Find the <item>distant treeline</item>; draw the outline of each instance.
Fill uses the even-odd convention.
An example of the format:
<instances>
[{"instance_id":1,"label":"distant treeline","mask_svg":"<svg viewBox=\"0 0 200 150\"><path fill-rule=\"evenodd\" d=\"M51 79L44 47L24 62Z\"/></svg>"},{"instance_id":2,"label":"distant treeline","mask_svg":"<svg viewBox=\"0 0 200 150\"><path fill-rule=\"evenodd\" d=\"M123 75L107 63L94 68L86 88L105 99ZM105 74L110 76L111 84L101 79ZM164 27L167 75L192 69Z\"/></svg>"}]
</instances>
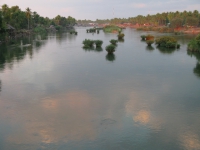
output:
<instances>
[{"instance_id":1,"label":"distant treeline","mask_svg":"<svg viewBox=\"0 0 200 150\"><path fill-rule=\"evenodd\" d=\"M70 16L68 18L57 15L55 18L51 19L47 17L44 17L40 16L36 11L32 12L30 8L29 7L24 11L23 11L18 7L20 6L15 6L9 7L8 5L4 4L0 9L0 32L5 32L8 24L15 28L16 30L25 29L33 29L38 26L48 27L51 25L59 26L64 27L69 26L73 26L76 22L75 18L74 18Z\"/></svg>"},{"instance_id":2,"label":"distant treeline","mask_svg":"<svg viewBox=\"0 0 200 150\"><path fill-rule=\"evenodd\" d=\"M135 17L123 18L119 18L100 20L102 19L96 19L96 21L86 20L79 20L76 22L81 23L96 23L103 24L108 23L117 24L128 23L142 25L146 24L155 26L166 25L170 24L172 26L170 27L184 26L182 25L189 26L199 26L200 24L200 13L196 10L192 11L188 11L178 12L180 11L172 12L168 12L158 13L154 15L149 15L149 14L145 16L139 15Z\"/></svg>"}]
</instances>

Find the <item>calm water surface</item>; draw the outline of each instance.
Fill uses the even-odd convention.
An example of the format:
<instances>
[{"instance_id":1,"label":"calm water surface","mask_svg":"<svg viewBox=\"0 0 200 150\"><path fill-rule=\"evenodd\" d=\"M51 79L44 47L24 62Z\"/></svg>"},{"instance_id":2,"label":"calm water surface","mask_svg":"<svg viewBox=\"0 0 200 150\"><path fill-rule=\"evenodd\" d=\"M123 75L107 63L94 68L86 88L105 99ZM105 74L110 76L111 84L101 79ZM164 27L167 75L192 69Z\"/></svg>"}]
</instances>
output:
<instances>
[{"instance_id":1,"label":"calm water surface","mask_svg":"<svg viewBox=\"0 0 200 150\"><path fill-rule=\"evenodd\" d=\"M77 28L78 36L68 34L68 32L36 36L22 39L24 45L31 43L32 47L20 47L12 44L0 45L0 150L40 150L44 149L53 150L117 150L200 150L200 55L187 53L187 43L194 36L176 36L182 48L169 51L163 49L159 49L154 45L150 48L147 47L145 42L141 41L140 35L148 33L129 29L124 30L125 36L125 40L118 43L116 51L114 55L107 55L105 48L109 43L110 39L116 39L116 34L105 33L95 34L86 33L86 28ZM99 39L104 41L102 49L84 50L82 47L82 42L85 38L92 39ZM157 37L165 34L149 32ZM19 40L14 43L19 45Z\"/></svg>"}]
</instances>

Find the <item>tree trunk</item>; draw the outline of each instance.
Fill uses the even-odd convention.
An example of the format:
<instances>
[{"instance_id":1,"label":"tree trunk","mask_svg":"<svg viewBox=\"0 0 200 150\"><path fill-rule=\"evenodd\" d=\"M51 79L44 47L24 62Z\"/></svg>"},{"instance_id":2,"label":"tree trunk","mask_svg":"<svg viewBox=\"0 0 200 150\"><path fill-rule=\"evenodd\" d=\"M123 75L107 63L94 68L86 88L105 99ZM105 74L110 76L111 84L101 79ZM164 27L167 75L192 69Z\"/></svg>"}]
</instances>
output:
<instances>
[{"instance_id":1,"label":"tree trunk","mask_svg":"<svg viewBox=\"0 0 200 150\"><path fill-rule=\"evenodd\" d=\"M29 17L28 19L28 31L29 29Z\"/></svg>"}]
</instances>

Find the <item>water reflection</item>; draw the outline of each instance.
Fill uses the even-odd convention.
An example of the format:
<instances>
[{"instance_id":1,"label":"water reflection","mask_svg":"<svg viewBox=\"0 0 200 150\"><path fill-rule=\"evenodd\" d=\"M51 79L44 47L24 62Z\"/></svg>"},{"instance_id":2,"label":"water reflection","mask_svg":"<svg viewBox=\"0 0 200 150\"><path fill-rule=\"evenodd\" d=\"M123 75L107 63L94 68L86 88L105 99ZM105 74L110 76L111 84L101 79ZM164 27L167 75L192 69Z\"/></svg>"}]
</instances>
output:
<instances>
[{"instance_id":1,"label":"water reflection","mask_svg":"<svg viewBox=\"0 0 200 150\"><path fill-rule=\"evenodd\" d=\"M123 39L118 39L118 42L123 43L124 43L125 40Z\"/></svg>"},{"instance_id":2,"label":"water reflection","mask_svg":"<svg viewBox=\"0 0 200 150\"><path fill-rule=\"evenodd\" d=\"M151 46L146 46L146 50L151 51L153 51L155 48Z\"/></svg>"},{"instance_id":3,"label":"water reflection","mask_svg":"<svg viewBox=\"0 0 200 150\"><path fill-rule=\"evenodd\" d=\"M86 52L94 51L95 49L95 47L87 47L89 48L83 47L83 50Z\"/></svg>"},{"instance_id":4,"label":"water reflection","mask_svg":"<svg viewBox=\"0 0 200 150\"><path fill-rule=\"evenodd\" d=\"M41 46L45 45L47 41L42 39L46 39L45 36L45 35L40 36L38 34L35 38L33 37L24 38L15 40L10 43L5 43L1 45L0 56L0 71L2 71L6 68L9 68L11 71L15 62L17 62L18 63L25 59L27 55L28 55L30 59L32 59L34 55L34 51L35 49L37 53L41 48ZM30 46L25 46L28 45ZM21 44L22 43L24 44Z\"/></svg>"},{"instance_id":5,"label":"water reflection","mask_svg":"<svg viewBox=\"0 0 200 150\"><path fill-rule=\"evenodd\" d=\"M106 56L106 60L109 61L114 62L116 58L115 54L109 54L109 52Z\"/></svg>"},{"instance_id":6,"label":"water reflection","mask_svg":"<svg viewBox=\"0 0 200 150\"><path fill-rule=\"evenodd\" d=\"M198 61L196 65L196 66L193 71L196 76L200 78L200 63Z\"/></svg>"},{"instance_id":7,"label":"water reflection","mask_svg":"<svg viewBox=\"0 0 200 150\"><path fill-rule=\"evenodd\" d=\"M16 103L13 101L0 101L0 113L1 111L0 119L4 118L6 122L10 124L12 129L15 128L15 131L11 130L7 136L4 142L4 149L10 149L15 147L13 146L17 146L17 149L27 148L32 149L38 149L43 144L44 148L50 144L54 144L54 148L57 143L66 143L72 141L79 141L87 139L93 141L96 137L97 131L95 128L95 123L91 120L95 119L93 115L96 105L93 100L96 98L90 96L87 92L79 91L72 91L70 92L56 95L52 95L52 97L47 97L34 102L30 102L26 103L20 101ZM16 105L13 108L13 103ZM18 130L15 132L16 128ZM2 138L0 134L0 139ZM15 112L15 114L12 113Z\"/></svg>"},{"instance_id":8,"label":"water reflection","mask_svg":"<svg viewBox=\"0 0 200 150\"><path fill-rule=\"evenodd\" d=\"M163 54L170 54L174 53L177 49L176 48L172 48L160 47L155 47Z\"/></svg>"},{"instance_id":9,"label":"water reflection","mask_svg":"<svg viewBox=\"0 0 200 150\"><path fill-rule=\"evenodd\" d=\"M97 52L102 52L103 50L103 48L101 47L96 47L95 50Z\"/></svg>"},{"instance_id":10,"label":"water reflection","mask_svg":"<svg viewBox=\"0 0 200 150\"><path fill-rule=\"evenodd\" d=\"M192 57L195 57L197 60L196 66L193 70L194 74L199 78L200 78L200 54L198 53L187 51L187 54Z\"/></svg>"},{"instance_id":11,"label":"water reflection","mask_svg":"<svg viewBox=\"0 0 200 150\"><path fill-rule=\"evenodd\" d=\"M96 47L92 46L94 47L89 47L87 48L83 47L83 50L86 52L99 52L97 53L102 52L103 52L103 48L101 47Z\"/></svg>"},{"instance_id":12,"label":"water reflection","mask_svg":"<svg viewBox=\"0 0 200 150\"><path fill-rule=\"evenodd\" d=\"M200 136L199 123L200 110L199 95L199 80L193 76L189 70L192 66L193 60L185 54L184 45L173 57L166 55L161 55L157 49L152 55L146 56L150 50L144 50L146 45L138 40L140 36L136 31L130 29L126 33L126 44L118 44L119 49L126 49L126 54L122 51L118 51L114 54L107 54L101 49L97 49L81 50L82 43L87 33L81 32L73 42L67 42L69 37L67 32L63 39L67 38L65 43L61 45L57 44L56 38L59 34L50 34L47 39L37 36L33 42L32 51L25 48L20 48L15 50L23 54L24 63L18 64L16 68L11 71L4 67L5 72L1 72L0 89L2 89L0 96L0 140L0 149L67 149L71 150L76 149L106 149L110 150L115 149L151 149L155 150L166 149L175 150L188 149L199 149ZM5 66L18 63L13 57L9 57L9 53L17 56L6 46L7 50L0 51L0 53L8 55L7 57L0 55L1 66ZM108 34L107 38L102 34L94 35L93 39L102 39L106 46L111 38L115 38L116 34ZM83 51L96 52L92 57ZM37 48L42 51L36 55ZM102 61L102 55L107 60ZM31 62L28 56L33 56ZM199 58L198 54L192 56ZM116 62L116 56L119 57ZM116 63L108 63L106 61L112 62ZM132 48L134 44L135 49Z\"/></svg>"}]
</instances>

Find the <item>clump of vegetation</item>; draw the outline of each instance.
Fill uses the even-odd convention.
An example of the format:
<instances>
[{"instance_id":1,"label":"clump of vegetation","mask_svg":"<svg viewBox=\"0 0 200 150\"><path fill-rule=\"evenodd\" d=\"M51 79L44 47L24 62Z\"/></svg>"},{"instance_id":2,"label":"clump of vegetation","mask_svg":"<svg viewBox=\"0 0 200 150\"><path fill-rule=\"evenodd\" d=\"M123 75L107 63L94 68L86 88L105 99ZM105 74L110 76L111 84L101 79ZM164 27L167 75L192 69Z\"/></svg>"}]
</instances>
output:
<instances>
[{"instance_id":1,"label":"clump of vegetation","mask_svg":"<svg viewBox=\"0 0 200 150\"><path fill-rule=\"evenodd\" d=\"M116 45L118 41L119 40L111 39L110 42L111 44Z\"/></svg>"},{"instance_id":2,"label":"clump of vegetation","mask_svg":"<svg viewBox=\"0 0 200 150\"><path fill-rule=\"evenodd\" d=\"M167 42L165 46L168 48L175 48L176 47L176 43L172 42L168 41L170 42Z\"/></svg>"},{"instance_id":3,"label":"clump of vegetation","mask_svg":"<svg viewBox=\"0 0 200 150\"><path fill-rule=\"evenodd\" d=\"M177 46L177 40L175 38L167 36L162 36L164 37L157 38L155 41L155 42L158 46L159 47L174 48ZM180 45L179 46L180 48Z\"/></svg>"},{"instance_id":4,"label":"clump of vegetation","mask_svg":"<svg viewBox=\"0 0 200 150\"><path fill-rule=\"evenodd\" d=\"M111 33L116 32L117 33L123 29L119 27L114 25L108 25L103 28L104 32L110 32Z\"/></svg>"},{"instance_id":5,"label":"clump of vegetation","mask_svg":"<svg viewBox=\"0 0 200 150\"><path fill-rule=\"evenodd\" d=\"M141 35L142 40L146 40L146 35Z\"/></svg>"},{"instance_id":6,"label":"clump of vegetation","mask_svg":"<svg viewBox=\"0 0 200 150\"><path fill-rule=\"evenodd\" d=\"M109 54L113 54L111 53L115 52L115 47L116 49L115 45L111 44L107 46L106 45L106 50Z\"/></svg>"},{"instance_id":7,"label":"clump of vegetation","mask_svg":"<svg viewBox=\"0 0 200 150\"><path fill-rule=\"evenodd\" d=\"M193 39L188 43L188 50L194 52L200 52L200 44L198 40L195 39L197 38Z\"/></svg>"},{"instance_id":8,"label":"clump of vegetation","mask_svg":"<svg viewBox=\"0 0 200 150\"><path fill-rule=\"evenodd\" d=\"M72 30L71 29L70 34L74 34L77 35L77 31Z\"/></svg>"},{"instance_id":9,"label":"clump of vegetation","mask_svg":"<svg viewBox=\"0 0 200 150\"><path fill-rule=\"evenodd\" d=\"M99 40L95 40L94 42L96 45L96 47L101 47L103 43L103 41Z\"/></svg>"},{"instance_id":10,"label":"clump of vegetation","mask_svg":"<svg viewBox=\"0 0 200 150\"><path fill-rule=\"evenodd\" d=\"M148 46L151 46L154 42L154 40L147 40L146 42Z\"/></svg>"},{"instance_id":11,"label":"clump of vegetation","mask_svg":"<svg viewBox=\"0 0 200 150\"><path fill-rule=\"evenodd\" d=\"M146 36L146 40L154 40L154 36L149 34Z\"/></svg>"},{"instance_id":12,"label":"clump of vegetation","mask_svg":"<svg viewBox=\"0 0 200 150\"><path fill-rule=\"evenodd\" d=\"M119 33L118 35L118 39L123 39L125 35L123 34L125 33Z\"/></svg>"},{"instance_id":13,"label":"clump of vegetation","mask_svg":"<svg viewBox=\"0 0 200 150\"><path fill-rule=\"evenodd\" d=\"M89 48L93 47L94 41L89 39L85 39L82 43L84 44L83 48Z\"/></svg>"},{"instance_id":14,"label":"clump of vegetation","mask_svg":"<svg viewBox=\"0 0 200 150\"><path fill-rule=\"evenodd\" d=\"M99 34L99 30L97 30L97 34Z\"/></svg>"}]
</instances>

